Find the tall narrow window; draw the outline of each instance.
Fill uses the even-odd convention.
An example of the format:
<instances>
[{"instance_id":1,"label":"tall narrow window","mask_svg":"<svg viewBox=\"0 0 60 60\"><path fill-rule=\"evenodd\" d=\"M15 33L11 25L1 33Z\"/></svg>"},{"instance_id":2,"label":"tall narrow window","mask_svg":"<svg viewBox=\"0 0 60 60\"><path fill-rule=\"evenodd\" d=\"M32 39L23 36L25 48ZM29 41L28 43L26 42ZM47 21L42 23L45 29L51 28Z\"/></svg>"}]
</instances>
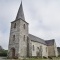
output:
<instances>
[{"instance_id":1,"label":"tall narrow window","mask_svg":"<svg viewBox=\"0 0 60 60\"><path fill-rule=\"evenodd\" d=\"M23 26L25 30L25 23Z\"/></svg>"},{"instance_id":2,"label":"tall narrow window","mask_svg":"<svg viewBox=\"0 0 60 60\"><path fill-rule=\"evenodd\" d=\"M40 46L41 53L43 51L42 46Z\"/></svg>"},{"instance_id":3,"label":"tall narrow window","mask_svg":"<svg viewBox=\"0 0 60 60\"><path fill-rule=\"evenodd\" d=\"M23 39L24 39L25 42L25 34Z\"/></svg>"},{"instance_id":4,"label":"tall narrow window","mask_svg":"<svg viewBox=\"0 0 60 60\"><path fill-rule=\"evenodd\" d=\"M33 52L34 50L34 44L33 46Z\"/></svg>"},{"instance_id":5,"label":"tall narrow window","mask_svg":"<svg viewBox=\"0 0 60 60\"><path fill-rule=\"evenodd\" d=\"M15 35L13 35L13 42L15 39Z\"/></svg>"},{"instance_id":6,"label":"tall narrow window","mask_svg":"<svg viewBox=\"0 0 60 60\"><path fill-rule=\"evenodd\" d=\"M39 50L39 47L36 48Z\"/></svg>"},{"instance_id":7,"label":"tall narrow window","mask_svg":"<svg viewBox=\"0 0 60 60\"><path fill-rule=\"evenodd\" d=\"M16 22L14 25L14 28L16 28Z\"/></svg>"},{"instance_id":8,"label":"tall narrow window","mask_svg":"<svg viewBox=\"0 0 60 60\"><path fill-rule=\"evenodd\" d=\"M29 40L29 37L27 35L27 40Z\"/></svg>"},{"instance_id":9,"label":"tall narrow window","mask_svg":"<svg viewBox=\"0 0 60 60\"><path fill-rule=\"evenodd\" d=\"M46 53L47 51L47 46L46 48Z\"/></svg>"}]
</instances>

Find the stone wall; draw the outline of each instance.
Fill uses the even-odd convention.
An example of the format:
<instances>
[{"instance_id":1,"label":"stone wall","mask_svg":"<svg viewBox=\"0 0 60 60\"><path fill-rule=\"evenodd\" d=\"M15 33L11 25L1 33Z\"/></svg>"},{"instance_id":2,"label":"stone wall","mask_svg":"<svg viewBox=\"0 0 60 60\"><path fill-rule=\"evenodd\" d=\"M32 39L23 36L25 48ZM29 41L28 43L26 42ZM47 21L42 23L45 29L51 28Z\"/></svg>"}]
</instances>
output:
<instances>
[{"instance_id":1,"label":"stone wall","mask_svg":"<svg viewBox=\"0 0 60 60\"><path fill-rule=\"evenodd\" d=\"M60 56L60 47L57 47L58 52L58 56Z\"/></svg>"},{"instance_id":2,"label":"stone wall","mask_svg":"<svg viewBox=\"0 0 60 60\"><path fill-rule=\"evenodd\" d=\"M58 54L57 47L56 48L56 43L54 41L54 45L48 46L48 56L56 56L57 58Z\"/></svg>"},{"instance_id":3,"label":"stone wall","mask_svg":"<svg viewBox=\"0 0 60 60\"><path fill-rule=\"evenodd\" d=\"M48 56L55 56L54 47L55 46L48 46Z\"/></svg>"},{"instance_id":4,"label":"stone wall","mask_svg":"<svg viewBox=\"0 0 60 60\"><path fill-rule=\"evenodd\" d=\"M31 41L30 43L30 47L31 49L30 54L33 56L37 56L38 54L36 53L40 53L41 54L42 52L42 56L40 55L38 56L44 57L48 57L48 48L46 51L47 46L43 44L37 42ZM34 52L33 49L33 44L34 46ZM43 46L42 47L42 48L39 47ZM40 49L41 49L41 50L40 51Z\"/></svg>"},{"instance_id":5,"label":"stone wall","mask_svg":"<svg viewBox=\"0 0 60 60\"><path fill-rule=\"evenodd\" d=\"M58 52L56 43L54 41L54 48L56 57L58 57Z\"/></svg>"},{"instance_id":6,"label":"stone wall","mask_svg":"<svg viewBox=\"0 0 60 60\"><path fill-rule=\"evenodd\" d=\"M27 57L27 43L28 31L28 23L26 21L19 19L20 20L13 21L11 24L11 29L10 33L9 46L8 53L9 57L12 57L12 53L11 48L15 48L15 56L20 57ZM15 40L13 42L13 35L15 35ZM14 28L14 24L16 23L16 28ZM25 24L25 28L24 26ZM25 38L24 36L25 34Z\"/></svg>"},{"instance_id":7,"label":"stone wall","mask_svg":"<svg viewBox=\"0 0 60 60\"><path fill-rule=\"evenodd\" d=\"M8 51L8 55L11 59L12 55L12 53L11 49L14 48L15 48L15 56L18 56L19 46L19 37L20 27L19 29L20 25L20 21L18 19L17 21L13 21L11 24L10 35L9 42ZM13 40L13 35L15 35L15 40ZM16 28L14 28L14 24L16 23Z\"/></svg>"},{"instance_id":8,"label":"stone wall","mask_svg":"<svg viewBox=\"0 0 60 60\"><path fill-rule=\"evenodd\" d=\"M19 37L20 35L19 40L20 40L19 43L19 57L27 57L27 43L28 31L28 23L26 21L22 20L20 20L20 33ZM24 23L25 25L25 30L24 27ZM24 40L24 36L25 34L25 38Z\"/></svg>"}]
</instances>

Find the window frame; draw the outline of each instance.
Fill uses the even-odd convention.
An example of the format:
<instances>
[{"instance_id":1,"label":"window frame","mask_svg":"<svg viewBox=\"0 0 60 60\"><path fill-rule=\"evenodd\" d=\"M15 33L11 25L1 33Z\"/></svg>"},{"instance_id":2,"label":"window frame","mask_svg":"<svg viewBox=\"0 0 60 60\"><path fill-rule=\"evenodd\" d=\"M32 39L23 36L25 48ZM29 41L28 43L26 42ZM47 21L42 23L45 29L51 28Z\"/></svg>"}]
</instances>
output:
<instances>
[{"instance_id":1,"label":"window frame","mask_svg":"<svg viewBox=\"0 0 60 60\"><path fill-rule=\"evenodd\" d=\"M47 51L47 46L46 48L46 53Z\"/></svg>"},{"instance_id":2,"label":"window frame","mask_svg":"<svg viewBox=\"0 0 60 60\"><path fill-rule=\"evenodd\" d=\"M13 41L15 41L15 35L13 35Z\"/></svg>"},{"instance_id":3,"label":"window frame","mask_svg":"<svg viewBox=\"0 0 60 60\"><path fill-rule=\"evenodd\" d=\"M33 52L35 50L35 46L33 44Z\"/></svg>"},{"instance_id":4,"label":"window frame","mask_svg":"<svg viewBox=\"0 0 60 60\"><path fill-rule=\"evenodd\" d=\"M16 23L14 23L14 28L16 28Z\"/></svg>"},{"instance_id":5,"label":"window frame","mask_svg":"<svg viewBox=\"0 0 60 60\"><path fill-rule=\"evenodd\" d=\"M24 30L25 28L25 23L23 26Z\"/></svg>"},{"instance_id":6,"label":"window frame","mask_svg":"<svg viewBox=\"0 0 60 60\"><path fill-rule=\"evenodd\" d=\"M25 41L25 36L24 34L23 40Z\"/></svg>"}]
</instances>

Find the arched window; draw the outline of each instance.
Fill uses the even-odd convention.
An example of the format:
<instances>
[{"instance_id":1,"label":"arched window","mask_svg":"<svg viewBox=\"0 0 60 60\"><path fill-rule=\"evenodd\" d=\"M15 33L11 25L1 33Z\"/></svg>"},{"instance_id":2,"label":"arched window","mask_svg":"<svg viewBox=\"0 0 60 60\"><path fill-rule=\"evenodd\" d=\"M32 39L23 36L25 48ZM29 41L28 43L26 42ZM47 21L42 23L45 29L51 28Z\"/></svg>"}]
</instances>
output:
<instances>
[{"instance_id":1,"label":"arched window","mask_svg":"<svg viewBox=\"0 0 60 60\"><path fill-rule=\"evenodd\" d=\"M15 39L15 35L13 35L13 42Z\"/></svg>"},{"instance_id":2,"label":"arched window","mask_svg":"<svg viewBox=\"0 0 60 60\"><path fill-rule=\"evenodd\" d=\"M46 53L47 51L47 46L46 48Z\"/></svg>"},{"instance_id":3,"label":"arched window","mask_svg":"<svg viewBox=\"0 0 60 60\"><path fill-rule=\"evenodd\" d=\"M14 25L14 28L16 28L16 22Z\"/></svg>"},{"instance_id":4,"label":"arched window","mask_svg":"<svg viewBox=\"0 0 60 60\"><path fill-rule=\"evenodd\" d=\"M33 52L35 48L33 44Z\"/></svg>"},{"instance_id":5,"label":"arched window","mask_svg":"<svg viewBox=\"0 0 60 60\"><path fill-rule=\"evenodd\" d=\"M25 30L25 23L23 26Z\"/></svg>"},{"instance_id":6,"label":"arched window","mask_svg":"<svg viewBox=\"0 0 60 60\"><path fill-rule=\"evenodd\" d=\"M27 35L27 40L28 42L29 38Z\"/></svg>"},{"instance_id":7,"label":"arched window","mask_svg":"<svg viewBox=\"0 0 60 60\"><path fill-rule=\"evenodd\" d=\"M25 42L25 34L23 39L24 39Z\"/></svg>"},{"instance_id":8,"label":"arched window","mask_svg":"<svg viewBox=\"0 0 60 60\"><path fill-rule=\"evenodd\" d=\"M36 48L39 50L39 47Z\"/></svg>"},{"instance_id":9,"label":"arched window","mask_svg":"<svg viewBox=\"0 0 60 60\"><path fill-rule=\"evenodd\" d=\"M41 53L43 50L41 45L40 48Z\"/></svg>"}]
</instances>

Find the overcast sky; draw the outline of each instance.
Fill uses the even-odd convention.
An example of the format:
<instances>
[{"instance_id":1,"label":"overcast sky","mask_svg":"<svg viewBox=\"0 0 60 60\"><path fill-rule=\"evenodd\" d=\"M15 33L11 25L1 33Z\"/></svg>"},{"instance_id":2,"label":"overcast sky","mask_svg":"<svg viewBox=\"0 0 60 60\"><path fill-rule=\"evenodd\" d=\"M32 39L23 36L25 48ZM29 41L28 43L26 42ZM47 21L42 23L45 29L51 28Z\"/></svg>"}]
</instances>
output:
<instances>
[{"instance_id":1,"label":"overcast sky","mask_svg":"<svg viewBox=\"0 0 60 60\"><path fill-rule=\"evenodd\" d=\"M29 33L39 37L46 40L55 39L57 46L60 46L59 43L60 45L60 0L23 0L22 3L23 3L23 7L25 18L25 19L29 24ZM16 17L19 6L20 6L21 0L0 0L0 44L4 49L8 49L9 36L10 30L10 22L14 21Z\"/></svg>"}]
</instances>

